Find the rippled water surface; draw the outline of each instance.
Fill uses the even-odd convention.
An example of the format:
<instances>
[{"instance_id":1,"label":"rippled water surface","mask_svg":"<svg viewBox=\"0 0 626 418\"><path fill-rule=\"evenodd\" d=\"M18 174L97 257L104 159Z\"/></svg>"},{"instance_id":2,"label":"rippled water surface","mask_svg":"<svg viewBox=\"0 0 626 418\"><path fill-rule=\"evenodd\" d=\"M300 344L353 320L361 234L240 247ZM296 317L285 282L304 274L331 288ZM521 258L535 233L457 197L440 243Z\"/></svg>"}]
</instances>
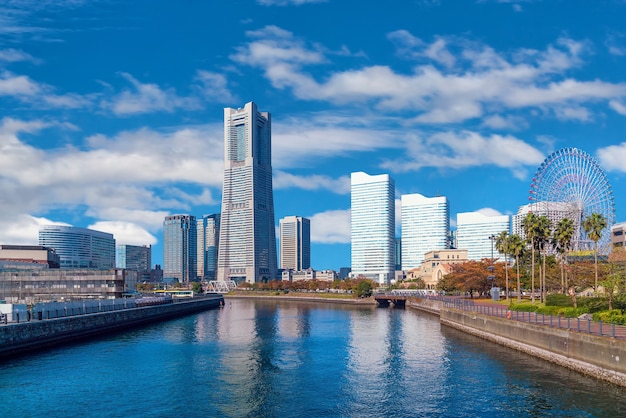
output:
<instances>
[{"instance_id":1,"label":"rippled water surface","mask_svg":"<svg viewBox=\"0 0 626 418\"><path fill-rule=\"evenodd\" d=\"M436 317L409 310L354 307L338 305L238 299L228 299L224 308L165 322L96 340L66 346L0 363L0 415L6 417L61 417L86 416L109 417L335 417L484 417L626 417L626 398L624 389L598 381L442 326Z\"/></svg>"}]
</instances>

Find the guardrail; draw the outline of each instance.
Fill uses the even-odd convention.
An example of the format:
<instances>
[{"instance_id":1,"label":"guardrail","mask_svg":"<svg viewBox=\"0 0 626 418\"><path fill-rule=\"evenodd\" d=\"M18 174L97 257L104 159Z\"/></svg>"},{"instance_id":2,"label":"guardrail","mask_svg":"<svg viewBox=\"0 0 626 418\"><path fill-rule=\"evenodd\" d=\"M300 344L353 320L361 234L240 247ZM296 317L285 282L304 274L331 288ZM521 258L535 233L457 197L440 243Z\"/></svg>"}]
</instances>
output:
<instances>
[{"instance_id":1,"label":"guardrail","mask_svg":"<svg viewBox=\"0 0 626 418\"><path fill-rule=\"evenodd\" d=\"M510 310L505 306L472 300L459 297L435 295L437 296L414 296L424 299L441 301L445 307L492 316L538 325L578 332L621 339L626 339L626 326L613 323L604 323L601 321L595 321L588 316L573 318L554 315L548 315L532 312L516 311Z\"/></svg>"}]
</instances>

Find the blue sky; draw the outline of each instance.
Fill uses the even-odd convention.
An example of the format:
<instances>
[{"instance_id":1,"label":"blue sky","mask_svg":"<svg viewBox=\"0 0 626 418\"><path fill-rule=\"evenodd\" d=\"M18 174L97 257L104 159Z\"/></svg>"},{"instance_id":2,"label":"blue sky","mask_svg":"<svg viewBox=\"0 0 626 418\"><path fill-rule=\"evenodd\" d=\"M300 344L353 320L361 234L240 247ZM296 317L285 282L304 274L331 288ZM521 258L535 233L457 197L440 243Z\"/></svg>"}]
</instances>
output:
<instances>
[{"instance_id":1,"label":"blue sky","mask_svg":"<svg viewBox=\"0 0 626 418\"><path fill-rule=\"evenodd\" d=\"M280 0L182 1L148 0L4 0L0 5L0 244L36 244L39 224L62 223L114 233L118 243L153 246L153 262L162 263L162 221L167 214L188 213L199 216L220 211L223 158L223 107L239 107L250 100L272 114L275 219L295 214L312 219L312 265L318 269L350 266L350 172L388 173L395 179L398 199L402 193L448 196L453 223L458 212L514 213L527 202L532 175L547 155L562 147L579 147L595 157L608 176L615 195L616 221L625 221L624 182L626 163L626 1L404 0L389 2L354 0Z\"/></svg>"}]
</instances>

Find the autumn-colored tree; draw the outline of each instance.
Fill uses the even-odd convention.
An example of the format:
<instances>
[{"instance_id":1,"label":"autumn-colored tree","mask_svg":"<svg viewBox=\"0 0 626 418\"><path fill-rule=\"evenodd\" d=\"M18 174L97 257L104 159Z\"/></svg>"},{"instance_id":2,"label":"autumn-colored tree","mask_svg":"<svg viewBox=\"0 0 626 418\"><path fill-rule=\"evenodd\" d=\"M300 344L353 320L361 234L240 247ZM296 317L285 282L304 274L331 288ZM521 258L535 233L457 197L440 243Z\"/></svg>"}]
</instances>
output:
<instances>
[{"instance_id":1,"label":"autumn-colored tree","mask_svg":"<svg viewBox=\"0 0 626 418\"><path fill-rule=\"evenodd\" d=\"M475 293L482 294L486 294L491 285L487 278L490 274L488 267L491 266L491 259L484 259L479 261L471 260L464 263L455 264L451 266L451 272L443 277L438 284L438 289L448 292L469 292L472 298ZM500 286L504 284L505 276L505 270L504 263L494 263L494 286Z\"/></svg>"}]
</instances>

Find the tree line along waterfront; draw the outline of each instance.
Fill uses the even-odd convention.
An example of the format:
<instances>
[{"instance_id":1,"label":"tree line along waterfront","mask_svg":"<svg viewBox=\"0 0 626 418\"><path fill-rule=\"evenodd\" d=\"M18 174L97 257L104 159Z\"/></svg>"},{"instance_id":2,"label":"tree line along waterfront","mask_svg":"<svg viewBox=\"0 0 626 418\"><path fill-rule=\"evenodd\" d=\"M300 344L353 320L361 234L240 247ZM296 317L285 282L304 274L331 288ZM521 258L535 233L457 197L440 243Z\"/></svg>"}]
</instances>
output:
<instances>
[{"instance_id":1,"label":"tree line along waterfront","mask_svg":"<svg viewBox=\"0 0 626 418\"><path fill-rule=\"evenodd\" d=\"M540 215L530 212L522 221L523 236L503 231L492 239L494 247L504 258L483 258L450 265L450 272L442 277L437 284L437 291L474 298L485 298L493 287L499 288L503 294L500 303L506 304L509 309L570 317L591 314L594 320L626 325L626 249L615 246L607 256L597 246L607 225L606 219L598 213L593 213L577 223L570 218L562 218L554 223L545 215ZM379 289L377 282L363 277L357 277L352 279L329 281L318 280L284 281L279 280L254 283L239 283L237 290L258 291L277 296L281 294L315 292L319 295L363 298L371 296L372 292ZM424 282L419 279L401 281L393 284L390 288L424 289ZM581 228L588 239L589 249L574 249L573 243L579 233L576 228Z\"/></svg>"},{"instance_id":2,"label":"tree line along waterfront","mask_svg":"<svg viewBox=\"0 0 626 418\"><path fill-rule=\"evenodd\" d=\"M592 314L595 320L626 325L626 250L622 247L613 247L608 255L601 253L598 244L607 225L607 221L601 214L592 213L578 223L568 218L563 218L554 223L545 215L539 215L531 212L521 221L524 237L504 231L493 237L493 245L498 252L504 255L504 259L489 258L478 261L469 261L451 266L451 271L438 282L438 289L450 293L465 293L473 297L487 294L492 286L503 290L504 302L513 310L536 311L540 313L576 317L586 313ZM581 228L591 245L590 249L575 249L573 245L577 234L582 233L576 229Z\"/></svg>"}]
</instances>

